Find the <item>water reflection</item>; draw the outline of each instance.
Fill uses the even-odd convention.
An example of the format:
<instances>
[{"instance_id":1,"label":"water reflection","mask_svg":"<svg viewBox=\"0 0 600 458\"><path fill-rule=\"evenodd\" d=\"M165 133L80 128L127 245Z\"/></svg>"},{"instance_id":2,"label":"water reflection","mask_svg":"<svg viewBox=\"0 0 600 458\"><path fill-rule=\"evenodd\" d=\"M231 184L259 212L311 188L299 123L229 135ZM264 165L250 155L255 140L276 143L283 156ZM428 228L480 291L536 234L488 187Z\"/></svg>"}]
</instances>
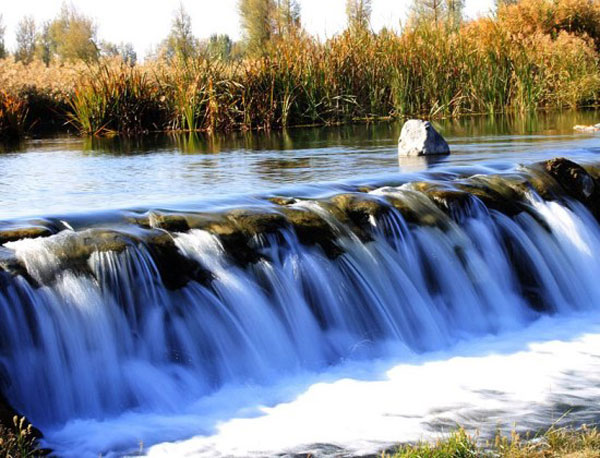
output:
<instances>
[{"instance_id":1,"label":"water reflection","mask_svg":"<svg viewBox=\"0 0 600 458\"><path fill-rule=\"evenodd\" d=\"M148 135L141 137L88 138L68 137L32 141L2 147L0 157L0 218L97 209L160 205L175 202L199 201L218 197L272 191L309 184L364 180L379 176L484 163L497 166L541 159L556 155L594 156L599 152L597 135L576 133L571 128L576 124L596 124L600 119L599 111L543 112L528 116L480 116L438 121L434 123L451 144L452 154L446 157L424 158L397 158L397 141L403 122L292 129L281 132L238 132L227 134Z\"/></svg>"},{"instance_id":2,"label":"water reflection","mask_svg":"<svg viewBox=\"0 0 600 458\"><path fill-rule=\"evenodd\" d=\"M430 156L400 156L399 154L398 158L399 168L400 172L407 173L422 171L432 167L436 165L441 164L447 160L447 156L442 155Z\"/></svg>"},{"instance_id":3,"label":"water reflection","mask_svg":"<svg viewBox=\"0 0 600 458\"><path fill-rule=\"evenodd\" d=\"M183 134L153 134L137 137L89 138L83 140L83 151L106 154L126 154L152 152L163 150L176 151L188 154L208 153L213 154L239 149L257 151L281 151L338 145L359 148L365 146L389 145L391 139L397 139L401 131L402 121L370 124L359 124L331 127L300 128L283 131L263 132L235 132L224 134L187 133ZM508 136L507 142L524 135L571 135L586 136L572 131L575 124L596 124L600 119L600 113L596 110L585 111L564 111L536 112L525 115L506 114L493 116L470 116L434 121L434 126L448 137L469 138ZM15 147L4 145L2 150L6 151ZM75 143L74 148L82 148Z\"/></svg>"}]
</instances>

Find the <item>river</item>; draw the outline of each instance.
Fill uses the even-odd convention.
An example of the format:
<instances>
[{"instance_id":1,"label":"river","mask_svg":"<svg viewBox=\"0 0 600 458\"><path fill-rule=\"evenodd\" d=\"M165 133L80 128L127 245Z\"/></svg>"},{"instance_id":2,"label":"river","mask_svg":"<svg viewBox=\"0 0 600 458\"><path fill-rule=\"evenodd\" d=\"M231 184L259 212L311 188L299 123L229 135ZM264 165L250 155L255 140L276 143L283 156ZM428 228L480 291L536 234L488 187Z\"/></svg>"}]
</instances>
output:
<instances>
[{"instance_id":1,"label":"river","mask_svg":"<svg viewBox=\"0 0 600 458\"><path fill-rule=\"evenodd\" d=\"M532 117L464 118L437 124L454 150L450 156L432 159L399 159L395 151L400 124L363 125L217 137L155 137L97 140L66 138L34 140L0 153L0 237L6 237L0 252L0 388L11 403L45 433L44 444L63 456L268 456L281 455L352 456L372 454L398 443L441 437L460 424L486 437L499 427L533 432L557 422L596 423L600 396L600 227L598 223L598 177L591 178L600 150L597 134L573 133L572 125L596 123L597 112L540 113ZM541 162L559 155L586 166L591 174L566 161L555 163L569 170L566 175L555 175ZM567 184L578 173L590 181L581 196ZM36 230L22 239L9 231Z\"/></svg>"}]
</instances>

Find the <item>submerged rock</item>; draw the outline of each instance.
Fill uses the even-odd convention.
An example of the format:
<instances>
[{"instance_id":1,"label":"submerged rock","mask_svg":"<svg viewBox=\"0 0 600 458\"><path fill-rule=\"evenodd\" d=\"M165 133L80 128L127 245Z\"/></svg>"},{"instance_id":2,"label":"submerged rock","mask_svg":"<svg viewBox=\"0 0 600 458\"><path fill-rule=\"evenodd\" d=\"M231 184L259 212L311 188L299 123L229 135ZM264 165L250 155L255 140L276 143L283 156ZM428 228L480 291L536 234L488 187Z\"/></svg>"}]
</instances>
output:
<instances>
[{"instance_id":1,"label":"submerged rock","mask_svg":"<svg viewBox=\"0 0 600 458\"><path fill-rule=\"evenodd\" d=\"M398 153L402 156L416 156L433 155L450 154L450 149L448 144L445 140L435 129L429 121L415 120L409 120L403 126L399 140L398 147Z\"/></svg>"}]
</instances>

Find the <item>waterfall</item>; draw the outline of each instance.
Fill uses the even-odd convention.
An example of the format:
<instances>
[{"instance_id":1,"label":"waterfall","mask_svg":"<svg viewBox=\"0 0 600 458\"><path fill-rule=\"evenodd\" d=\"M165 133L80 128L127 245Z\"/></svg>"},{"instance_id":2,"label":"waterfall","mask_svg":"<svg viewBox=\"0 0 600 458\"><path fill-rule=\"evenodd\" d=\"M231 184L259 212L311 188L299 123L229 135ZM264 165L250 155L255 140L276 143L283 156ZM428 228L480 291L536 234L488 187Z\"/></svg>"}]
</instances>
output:
<instances>
[{"instance_id":1,"label":"waterfall","mask_svg":"<svg viewBox=\"0 0 600 458\"><path fill-rule=\"evenodd\" d=\"M19 272L0 271L0 388L12 405L43 430L57 428L73 419L108 419L133 410L167 415L225 386L263 383L304 370L320 371L348 360L360 361L409 352L420 353L443 349L463 340L521 329L546 314L564 314L596 308L600 297L600 228L591 207L546 177L546 189L553 197L543 196L537 171L523 170L518 182L535 183L525 188L514 186L514 176L500 177L494 188L488 181L487 194L474 192L476 178L461 183L469 188L458 193L457 183L443 199L429 189L409 183L357 192L351 198L361 200L354 206L337 197L325 199L292 199L284 204L265 204L261 218L284 215L284 222L253 231L244 228L243 254L229 232L217 229L224 223L192 224L197 215L186 215L187 226L164 228L160 213L150 214L146 227L134 230L124 226L63 230L51 236L6 242L1 250L22 268ZM174 266L161 265L166 258L139 233L165 235L177 256ZM289 224L292 214L313 217L331 234L310 242L309 225ZM166 284L169 273L189 262L204 274L178 285ZM507 189L520 189L517 211L508 211L509 202L502 196L495 203L485 196ZM247 214L235 214L236 228Z\"/></svg>"}]
</instances>

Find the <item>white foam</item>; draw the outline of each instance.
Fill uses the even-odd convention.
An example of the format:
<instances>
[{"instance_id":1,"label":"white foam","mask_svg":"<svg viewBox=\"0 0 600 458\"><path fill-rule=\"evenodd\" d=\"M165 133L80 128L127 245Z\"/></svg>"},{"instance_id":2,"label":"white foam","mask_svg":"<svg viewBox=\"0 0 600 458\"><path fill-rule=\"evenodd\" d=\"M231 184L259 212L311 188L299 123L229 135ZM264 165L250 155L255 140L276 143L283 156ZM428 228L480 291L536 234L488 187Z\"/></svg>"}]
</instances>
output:
<instances>
[{"instance_id":1,"label":"white foam","mask_svg":"<svg viewBox=\"0 0 600 458\"><path fill-rule=\"evenodd\" d=\"M290 402L260 408L260 415L250 418L232 418L217 425L215 434L197 437L183 442L158 444L148 450L148 456L264 456L286 452L313 452L326 455L326 448L320 448L314 444L326 444L338 446L351 453L372 453L392 444L436 437L441 433L432 430L431 424L449 425L443 429L446 433L459 424L491 431L498 425L510 427L536 428L547 425L560 418L586 420L593 412L568 413L568 404L577 409L587 405L591 408L600 397L600 324L587 317L568 320L543 320L525 331L505 335L501 338L488 338L481 342L460 345L454 349L455 355L440 353L421 357L414 355L411 362L393 366L384 372L379 380L368 380L343 377L334 381L314 383ZM358 373L372 372L374 379L386 364L381 362L368 367L364 365Z\"/></svg>"}]
</instances>

